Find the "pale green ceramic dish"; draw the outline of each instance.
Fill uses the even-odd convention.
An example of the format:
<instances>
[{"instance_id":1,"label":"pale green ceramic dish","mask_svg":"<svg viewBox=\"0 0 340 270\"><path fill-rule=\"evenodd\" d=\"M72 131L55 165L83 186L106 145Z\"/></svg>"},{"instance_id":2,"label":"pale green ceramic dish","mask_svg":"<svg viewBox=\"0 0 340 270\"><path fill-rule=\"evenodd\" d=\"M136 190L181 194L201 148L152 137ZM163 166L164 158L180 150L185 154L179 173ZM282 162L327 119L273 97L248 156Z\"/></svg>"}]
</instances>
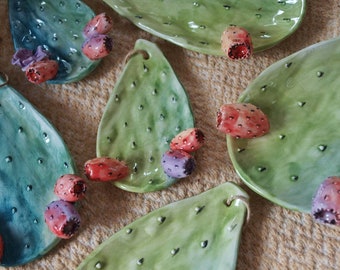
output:
<instances>
[{"instance_id":1,"label":"pale green ceramic dish","mask_svg":"<svg viewBox=\"0 0 340 270\"><path fill-rule=\"evenodd\" d=\"M340 138L339 134L340 116L339 106L340 102L340 78L339 74L340 66L340 37L308 47L272 65L250 84L240 98L239 102L249 102L258 106L268 115L271 126L270 133L262 137L249 140L228 138L228 149L233 163L238 173L247 185L264 197L284 207L303 212L310 212L312 198L321 182L328 176L340 175Z\"/></svg>"},{"instance_id":2,"label":"pale green ceramic dish","mask_svg":"<svg viewBox=\"0 0 340 270\"><path fill-rule=\"evenodd\" d=\"M0 140L1 144L0 151L0 232L4 241L4 254L0 266L12 266L25 264L44 255L59 242L58 238L50 232L44 221L44 210L48 203L57 198L54 194L54 184L61 175L68 173L75 173L75 166L68 150L61 137L50 123L20 94L9 85L0 87ZM0 84L4 83L4 79L0 77Z\"/></svg>"},{"instance_id":3,"label":"pale green ceramic dish","mask_svg":"<svg viewBox=\"0 0 340 270\"><path fill-rule=\"evenodd\" d=\"M136 269L162 269L173 270L177 269L194 270L221 269L230 270L236 268L237 257L241 234L247 209L244 203L248 201L248 195L236 185L227 182L202 194L167 205L140 218L116 233L110 238L104 242L89 255L78 268L78 270L101 269L131 270Z\"/></svg>"},{"instance_id":4,"label":"pale green ceramic dish","mask_svg":"<svg viewBox=\"0 0 340 270\"><path fill-rule=\"evenodd\" d=\"M296 0L292 1L282 0L263 0L259 1L249 0L197 0L199 1L187 0L157 1L149 0L103 0L109 5L118 13L127 18L137 26L144 30L185 48L207 54L218 55L223 55L220 43L221 36L226 27L232 24L243 27L248 30L252 37L255 52L266 49L275 45L293 33L299 26L304 16L305 10L305 0Z\"/></svg>"},{"instance_id":5,"label":"pale green ceramic dish","mask_svg":"<svg viewBox=\"0 0 340 270\"><path fill-rule=\"evenodd\" d=\"M139 53L131 57L113 90L107 104L98 129L97 140L97 156L109 156L126 162L130 169L130 175L122 180L112 182L118 187L128 191L137 192L148 192L163 189L175 183L177 179L169 177L165 174L161 165L161 157L169 148L170 141L181 131L194 126L194 120L188 97L184 89L167 60L156 45L146 40L137 40L134 51L144 51L146 55Z\"/></svg>"}]
</instances>

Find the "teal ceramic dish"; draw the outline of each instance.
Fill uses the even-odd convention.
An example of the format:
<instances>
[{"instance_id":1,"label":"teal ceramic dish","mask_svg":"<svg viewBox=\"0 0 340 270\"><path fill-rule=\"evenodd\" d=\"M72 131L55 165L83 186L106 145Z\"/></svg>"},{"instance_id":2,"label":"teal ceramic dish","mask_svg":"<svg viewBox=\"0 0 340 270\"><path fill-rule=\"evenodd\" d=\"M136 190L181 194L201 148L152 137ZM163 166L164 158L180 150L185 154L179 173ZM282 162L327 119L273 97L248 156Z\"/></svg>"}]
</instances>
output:
<instances>
[{"instance_id":1,"label":"teal ceramic dish","mask_svg":"<svg viewBox=\"0 0 340 270\"><path fill-rule=\"evenodd\" d=\"M206 54L219 55L223 55L220 43L222 32L230 25L237 25L243 27L251 34L254 48L254 53L266 49L275 45L293 33L299 26L304 16L305 10L305 0L288 1L266 0L259 1L247 0L240 1L236 0L227 1L221 0L202 0L198 1L186 0L159 1L145 0L103 0L109 5L118 13L127 18L138 27L146 31L187 49L200 52Z\"/></svg>"},{"instance_id":2,"label":"teal ceramic dish","mask_svg":"<svg viewBox=\"0 0 340 270\"><path fill-rule=\"evenodd\" d=\"M229 154L237 171L246 184L259 194L273 202L287 208L304 212L310 212L311 208L312 198L321 182L329 176L340 176L340 139L339 132L340 114L339 110L340 96L339 92L340 82L339 72L340 66L340 38L336 38L306 48L277 62L264 71L249 85L238 101L251 103L257 106L268 115L271 127L269 133L262 137L249 140L227 137Z\"/></svg>"},{"instance_id":3,"label":"teal ceramic dish","mask_svg":"<svg viewBox=\"0 0 340 270\"><path fill-rule=\"evenodd\" d=\"M87 22L93 18L95 14L87 5L82 2L77 0L57 1L52 1L28 0L24 1L16 0L8 0L10 27L15 50L23 48L35 51L39 45L50 53L52 59L58 61L59 69L56 77L46 82L55 84L75 82L81 80L96 68L100 61L93 61L87 58L82 52L81 48L85 39L82 33L83 29Z\"/></svg>"},{"instance_id":4,"label":"teal ceramic dish","mask_svg":"<svg viewBox=\"0 0 340 270\"><path fill-rule=\"evenodd\" d=\"M44 221L44 210L48 203L58 198L54 195L54 184L61 175L69 173L75 173L75 166L66 145L52 125L21 95L14 89L7 85L0 86L0 140L1 144L0 151L0 233L4 242L4 255L0 265L7 267L24 264L42 256L58 243L59 239L50 232ZM5 82L1 77L0 84Z\"/></svg>"}]
</instances>

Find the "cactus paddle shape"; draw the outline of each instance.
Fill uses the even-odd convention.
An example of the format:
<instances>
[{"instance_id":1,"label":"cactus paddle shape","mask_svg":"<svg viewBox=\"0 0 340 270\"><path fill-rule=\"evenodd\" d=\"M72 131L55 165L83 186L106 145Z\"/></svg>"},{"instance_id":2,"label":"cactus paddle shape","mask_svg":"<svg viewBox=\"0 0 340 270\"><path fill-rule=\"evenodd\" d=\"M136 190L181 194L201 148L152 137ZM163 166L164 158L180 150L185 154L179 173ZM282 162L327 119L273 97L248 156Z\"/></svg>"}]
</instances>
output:
<instances>
[{"instance_id":1,"label":"cactus paddle shape","mask_svg":"<svg viewBox=\"0 0 340 270\"><path fill-rule=\"evenodd\" d=\"M260 1L246 0L241 1L233 0L229 1L221 0L214 1L208 0L193 1L189 0L156 1L148 0L103 0L109 5L119 14L126 17L138 27L153 34L185 48L207 54L218 55L224 54L221 48L221 37L224 30L230 25L236 25L245 28L250 34L253 40L254 52L260 51L273 46L294 32L300 24L303 18L305 11L305 0L289 1L264 0Z\"/></svg>"},{"instance_id":2,"label":"cactus paddle shape","mask_svg":"<svg viewBox=\"0 0 340 270\"><path fill-rule=\"evenodd\" d=\"M188 270L213 269L235 269L241 230L244 223L248 195L234 183L226 182L199 195L176 202L158 209L138 219L113 235L90 254L78 268L78 270L93 269L120 269L124 270L143 269L184 269Z\"/></svg>"},{"instance_id":3,"label":"cactus paddle shape","mask_svg":"<svg viewBox=\"0 0 340 270\"><path fill-rule=\"evenodd\" d=\"M140 39L135 43L135 51L145 52L131 57L126 66L110 97L100 123L97 136L97 157L109 156L125 162L129 167L131 172L128 177L122 180L112 182L117 186L125 190L136 192L148 192L163 189L174 183L177 179L166 176L161 165L161 157L169 148L170 142L175 135L181 131L194 126L194 120L187 95L168 62L162 53L156 45L148 41Z\"/></svg>"},{"instance_id":4,"label":"cactus paddle shape","mask_svg":"<svg viewBox=\"0 0 340 270\"><path fill-rule=\"evenodd\" d=\"M275 63L259 75L249 86L240 98L240 101L252 103L261 108L268 117L271 125L270 132L263 137L249 140L228 138L228 149L235 168L246 183L257 192L266 198L284 207L310 213L312 198L321 183L329 176L340 175L340 139L338 130L340 118L339 107L340 97L339 93L340 79L338 72L340 65L339 57L340 51L340 37L310 46Z\"/></svg>"},{"instance_id":5,"label":"cactus paddle shape","mask_svg":"<svg viewBox=\"0 0 340 270\"><path fill-rule=\"evenodd\" d=\"M39 45L49 52L51 59L58 61L59 67L57 75L52 79L46 82L57 84L78 81L88 75L99 64L99 60L93 61L87 58L82 52L81 47L85 40L82 31L86 24L91 20L94 15L93 11L85 4L79 0L57 1L48 0L50 1L28 0L24 1L16 0L8 0L9 8L9 15L12 37L15 49L24 48L35 51Z\"/></svg>"},{"instance_id":6,"label":"cactus paddle shape","mask_svg":"<svg viewBox=\"0 0 340 270\"><path fill-rule=\"evenodd\" d=\"M65 144L53 126L21 95L14 89L7 85L1 85L0 90L0 140L1 144L0 151L0 233L4 241L4 255L0 265L7 266L22 265L43 255L59 242L59 239L50 232L44 221L44 212L46 205L57 198L53 191L56 180L63 174L74 173L75 169L73 161ZM4 84L4 80L0 78L0 84Z\"/></svg>"}]
</instances>

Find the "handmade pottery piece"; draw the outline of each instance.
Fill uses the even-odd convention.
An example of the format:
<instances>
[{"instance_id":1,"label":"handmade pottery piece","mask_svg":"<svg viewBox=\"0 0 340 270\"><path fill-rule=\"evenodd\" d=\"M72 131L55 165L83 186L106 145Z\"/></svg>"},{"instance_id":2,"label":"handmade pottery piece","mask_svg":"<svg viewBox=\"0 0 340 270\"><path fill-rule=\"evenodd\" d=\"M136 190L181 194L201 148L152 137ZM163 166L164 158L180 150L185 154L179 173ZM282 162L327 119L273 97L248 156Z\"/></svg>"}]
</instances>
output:
<instances>
[{"instance_id":1,"label":"handmade pottery piece","mask_svg":"<svg viewBox=\"0 0 340 270\"><path fill-rule=\"evenodd\" d=\"M1 261L1 266L12 266L24 264L42 256L58 243L59 239L50 232L44 221L44 212L46 205L57 197L54 193L54 184L61 175L75 172L75 166L68 150L63 140L54 128L24 97L11 87L5 84L5 80L0 77L0 134L0 233L4 242L4 255Z\"/></svg>"},{"instance_id":2,"label":"handmade pottery piece","mask_svg":"<svg viewBox=\"0 0 340 270\"><path fill-rule=\"evenodd\" d=\"M188 98L186 93L167 60L155 44L145 40L138 40L135 45L135 50L137 54L131 57L126 66L109 99L100 123L97 136L97 157L103 157L108 156L125 162L129 167L131 172L128 177L113 183L120 188L134 192L145 192L163 189L175 183L178 179L166 176L161 166L161 157L169 148L170 141L181 131L194 126L194 121Z\"/></svg>"},{"instance_id":3,"label":"handmade pottery piece","mask_svg":"<svg viewBox=\"0 0 340 270\"><path fill-rule=\"evenodd\" d=\"M305 0L289 1L274 1L270 0L254 1L250 0L242 1L224 1L220 0L216 1L206 0L197 1L185 0L160 1L144 0L103 0L109 5L118 13L128 19L137 26L144 30L185 48L207 54L218 55L223 55L224 53L221 48L221 37L224 30L231 25L236 25L245 28L251 35L255 52L266 49L275 45L294 32L299 26L304 16L305 10Z\"/></svg>"},{"instance_id":4,"label":"handmade pottery piece","mask_svg":"<svg viewBox=\"0 0 340 270\"><path fill-rule=\"evenodd\" d=\"M54 78L47 81L47 83L68 83L78 81L88 75L99 64L100 60L93 61L86 57L82 52L82 45L85 40L82 32L84 27L94 16L94 12L85 4L81 1L77 0L59 1L51 1L28 0L24 1L16 0L8 0L9 19L14 46L16 50L23 48L35 51L40 46L50 54L50 58L57 61L59 65L59 69L57 74Z\"/></svg>"},{"instance_id":5,"label":"handmade pottery piece","mask_svg":"<svg viewBox=\"0 0 340 270\"><path fill-rule=\"evenodd\" d=\"M150 213L140 218L116 233L97 248L79 265L78 270L89 269L158 269L184 269L188 270L211 269L235 269L241 232L245 219L247 208L248 195L235 184L228 182L196 196L172 203Z\"/></svg>"},{"instance_id":6,"label":"handmade pottery piece","mask_svg":"<svg viewBox=\"0 0 340 270\"><path fill-rule=\"evenodd\" d=\"M303 212L310 212L313 196L321 183L329 176L340 175L339 161L340 157L340 140L338 128L340 120L339 106L340 98L339 92L340 80L338 72L340 65L339 57L340 51L340 38L322 42L306 48L283 59L274 64L261 73L249 86L240 97L239 101L252 103L262 109L269 119L271 127L269 133L262 137L251 139L236 139L231 137L227 137L229 154L237 171L246 184L262 196L284 207Z\"/></svg>"}]
</instances>

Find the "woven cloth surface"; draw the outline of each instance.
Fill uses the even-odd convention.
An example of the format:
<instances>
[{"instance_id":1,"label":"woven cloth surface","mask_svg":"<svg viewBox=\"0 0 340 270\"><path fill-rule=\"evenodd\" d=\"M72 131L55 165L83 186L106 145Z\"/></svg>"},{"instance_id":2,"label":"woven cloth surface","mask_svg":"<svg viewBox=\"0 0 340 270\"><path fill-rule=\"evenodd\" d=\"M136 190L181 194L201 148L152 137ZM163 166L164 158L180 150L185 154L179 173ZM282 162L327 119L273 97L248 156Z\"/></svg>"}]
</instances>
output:
<instances>
[{"instance_id":1,"label":"woven cloth surface","mask_svg":"<svg viewBox=\"0 0 340 270\"><path fill-rule=\"evenodd\" d=\"M340 2L336 0L307 0L305 19L297 31L275 47L254 55L251 59L243 61L230 61L222 57L210 56L187 50L156 37L139 29L126 19L121 17L101 1L84 1L98 14L105 11L113 18L114 28L110 34L114 40L113 52L103 60L98 68L83 80L75 83L56 85L42 84L38 86L28 83L20 69L9 64L14 51L9 28L7 1L0 0L1 31L0 38L0 71L8 73L10 84L27 98L58 130L67 144L80 172L85 161L95 156L97 128L110 94L124 67L124 58L132 50L137 39L143 38L156 43L169 61L189 95L196 121L196 126L202 128L206 136L206 143L197 156L197 169L193 175L166 190L143 194L137 194L123 191L108 183L99 184L89 183L88 194L81 207L82 227L77 236L69 240L64 240L44 257L26 265L8 269L75 269L94 248L123 227L151 211L168 204L200 193L227 181L237 182L250 196L251 219L243 230L238 256L237 269L340 269L340 229L327 227L314 222L309 214L304 214L282 208L263 198L245 186L234 170L227 152L225 136L217 131L215 127L216 110L223 104L235 102L244 89L267 67L279 60L305 47L340 35Z\"/></svg>"}]
</instances>

